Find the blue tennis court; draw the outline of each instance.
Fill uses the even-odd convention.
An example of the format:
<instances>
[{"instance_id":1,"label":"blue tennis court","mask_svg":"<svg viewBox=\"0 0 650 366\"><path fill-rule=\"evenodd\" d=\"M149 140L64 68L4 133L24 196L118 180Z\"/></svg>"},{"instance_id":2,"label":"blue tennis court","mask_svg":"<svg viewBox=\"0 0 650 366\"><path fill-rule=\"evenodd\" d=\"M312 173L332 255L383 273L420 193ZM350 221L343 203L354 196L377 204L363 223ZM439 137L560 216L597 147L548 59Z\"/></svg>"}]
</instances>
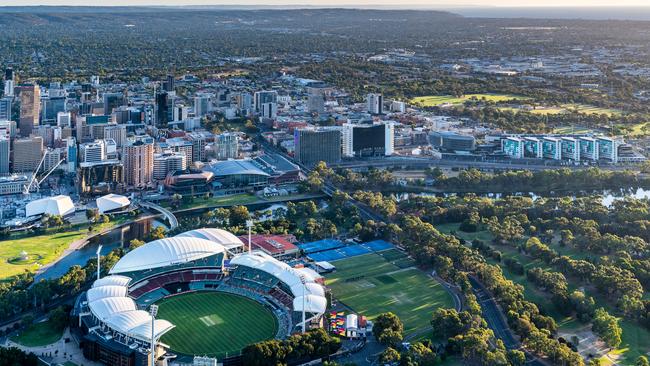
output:
<instances>
[{"instance_id":1,"label":"blue tennis court","mask_svg":"<svg viewBox=\"0 0 650 366\"><path fill-rule=\"evenodd\" d=\"M329 262L370 253L389 249L393 248L393 244L390 243L383 240L377 240L369 242L355 245L344 246L342 242L335 241L341 246L333 249L307 253L309 258L315 261L327 261ZM313 246L314 243L320 243L324 241L334 241L329 239L325 239L317 242L303 244L298 246L302 248L306 245Z\"/></svg>"},{"instance_id":2,"label":"blue tennis court","mask_svg":"<svg viewBox=\"0 0 650 366\"><path fill-rule=\"evenodd\" d=\"M322 240L300 244L297 246L301 249L307 254L321 252L338 248L342 247L343 243L340 241L332 239L324 239Z\"/></svg>"},{"instance_id":3,"label":"blue tennis court","mask_svg":"<svg viewBox=\"0 0 650 366\"><path fill-rule=\"evenodd\" d=\"M390 243L383 240L374 240L376 241L372 241L361 244L374 252L381 251L393 248L393 244Z\"/></svg>"}]
</instances>

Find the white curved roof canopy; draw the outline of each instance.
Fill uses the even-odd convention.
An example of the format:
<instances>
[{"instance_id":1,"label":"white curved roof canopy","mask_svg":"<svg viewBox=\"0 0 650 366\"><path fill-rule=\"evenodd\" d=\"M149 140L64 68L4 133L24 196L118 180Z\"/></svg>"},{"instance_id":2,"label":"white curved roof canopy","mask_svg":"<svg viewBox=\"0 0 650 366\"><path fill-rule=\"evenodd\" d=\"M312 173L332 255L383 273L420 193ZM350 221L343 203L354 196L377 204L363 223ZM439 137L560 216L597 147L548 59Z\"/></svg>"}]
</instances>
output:
<instances>
[{"instance_id":1,"label":"white curved roof canopy","mask_svg":"<svg viewBox=\"0 0 650 366\"><path fill-rule=\"evenodd\" d=\"M263 271L277 278L288 286L294 296L293 306L295 311L302 311L303 307L303 303L302 298L305 297L305 311L313 313L324 313L327 306L327 301L324 295L325 291L321 285L315 282L316 279L313 271L304 269L295 269L284 263L264 253L256 252L252 253L246 253L235 256L231 261L231 265L244 266Z\"/></svg>"},{"instance_id":2,"label":"white curved roof canopy","mask_svg":"<svg viewBox=\"0 0 650 366\"><path fill-rule=\"evenodd\" d=\"M152 316L147 312L142 310L138 310L135 303L131 298L127 297L129 278L124 276L114 275L105 277L94 282L92 287L86 294L89 309L91 313L108 327L127 336L139 339L147 342L151 342L151 326ZM155 333L153 338L157 339L165 333L172 329L175 326L167 320L156 319L154 327Z\"/></svg>"},{"instance_id":3,"label":"white curved roof canopy","mask_svg":"<svg viewBox=\"0 0 650 366\"><path fill-rule=\"evenodd\" d=\"M103 213L127 207L131 204L130 200L126 197L121 195L113 194L111 193L96 199L96 202L99 212L103 214Z\"/></svg>"},{"instance_id":4,"label":"white curved roof canopy","mask_svg":"<svg viewBox=\"0 0 650 366\"><path fill-rule=\"evenodd\" d=\"M239 248L244 246L244 243L237 237L233 234L225 230L216 228L202 228L198 229L189 231L176 235L176 237L190 237L203 239L207 240L212 241L225 247L226 249L231 250L235 248Z\"/></svg>"},{"instance_id":5,"label":"white curved roof canopy","mask_svg":"<svg viewBox=\"0 0 650 366\"><path fill-rule=\"evenodd\" d=\"M293 305L294 311L303 311L303 297L304 299L304 310L305 312L322 314L326 311L327 301L325 297L318 296L314 295L309 295L305 296L300 296L293 299Z\"/></svg>"},{"instance_id":6,"label":"white curved roof canopy","mask_svg":"<svg viewBox=\"0 0 650 366\"><path fill-rule=\"evenodd\" d=\"M110 297L94 301L89 303L90 310L96 317L102 321L105 321L109 318L117 313L137 310L135 302L131 298L125 297Z\"/></svg>"},{"instance_id":7,"label":"white curved roof canopy","mask_svg":"<svg viewBox=\"0 0 650 366\"><path fill-rule=\"evenodd\" d=\"M131 278L124 276L116 275L112 275L100 279L95 281L92 286L93 288L98 287L105 286L109 286L113 285L118 286L127 286L128 284L131 280Z\"/></svg>"},{"instance_id":8,"label":"white curved roof canopy","mask_svg":"<svg viewBox=\"0 0 650 366\"><path fill-rule=\"evenodd\" d=\"M87 300L90 302L96 301L104 298L115 297L126 297L129 289L125 286L107 285L106 286L94 287L88 290L87 295Z\"/></svg>"},{"instance_id":9,"label":"white curved roof canopy","mask_svg":"<svg viewBox=\"0 0 650 366\"><path fill-rule=\"evenodd\" d=\"M28 202L25 208L27 217L45 214L64 216L75 212L74 204L69 196L61 195L48 197Z\"/></svg>"},{"instance_id":10,"label":"white curved roof canopy","mask_svg":"<svg viewBox=\"0 0 650 366\"><path fill-rule=\"evenodd\" d=\"M111 274L139 271L185 263L207 257L224 252L224 247L214 242L204 239L189 237L174 237L156 240L139 247L128 253L118 261L110 271Z\"/></svg>"}]
</instances>

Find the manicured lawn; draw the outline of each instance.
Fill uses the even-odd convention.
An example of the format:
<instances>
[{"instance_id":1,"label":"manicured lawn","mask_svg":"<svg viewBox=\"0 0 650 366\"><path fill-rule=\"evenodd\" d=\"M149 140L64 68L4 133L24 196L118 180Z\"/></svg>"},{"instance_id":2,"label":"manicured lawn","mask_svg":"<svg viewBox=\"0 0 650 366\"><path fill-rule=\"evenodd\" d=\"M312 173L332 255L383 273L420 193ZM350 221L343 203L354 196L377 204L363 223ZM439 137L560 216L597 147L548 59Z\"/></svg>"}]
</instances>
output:
<instances>
[{"instance_id":1,"label":"manicured lawn","mask_svg":"<svg viewBox=\"0 0 650 366\"><path fill-rule=\"evenodd\" d=\"M314 194L296 194L288 196L282 196L262 198L252 194L244 193L245 194L240 194L224 196L219 196L207 198L201 197L195 197L192 202L182 203L177 210L181 210L190 209L210 207L244 205L260 203L271 203L281 201L285 201L288 199L298 200L300 199L314 197ZM161 205L170 208L171 206L170 202L166 202Z\"/></svg>"},{"instance_id":2,"label":"manicured lawn","mask_svg":"<svg viewBox=\"0 0 650 366\"><path fill-rule=\"evenodd\" d=\"M277 331L277 322L271 311L261 304L247 298L231 294L216 292L201 292L172 297L159 302L159 310L158 317L172 322L176 327L162 337L162 342L169 344L172 350L184 354L195 355L205 355L213 357L222 357L227 353L231 355L238 352L247 345L273 338Z\"/></svg>"},{"instance_id":3,"label":"manicured lawn","mask_svg":"<svg viewBox=\"0 0 650 366\"><path fill-rule=\"evenodd\" d=\"M496 102L503 102L517 99L520 100L525 100L530 98L509 94L468 94L460 97L457 97L449 95L435 96L427 96L417 97L410 100L410 103L421 105L425 107L436 106L446 104L454 104L459 105L469 100L475 99Z\"/></svg>"},{"instance_id":4,"label":"manicured lawn","mask_svg":"<svg viewBox=\"0 0 650 366\"><path fill-rule=\"evenodd\" d=\"M49 321L46 321L34 324L29 327L16 336L12 337L11 340L27 347L37 347L51 344L59 340L63 333L63 329L54 329Z\"/></svg>"},{"instance_id":5,"label":"manicured lawn","mask_svg":"<svg viewBox=\"0 0 650 366\"><path fill-rule=\"evenodd\" d=\"M326 276L326 285L330 287L335 298L360 314L367 316L371 319L384 312L393 312L398 315L404 324L406 334L428 327L431 316L434 310L438 308L453 308L453 300L443 287L437 282L415 267L401 268L388 261L404 261L391 252L387 254L388 260L380 255L372 253L332 262L337 268L335 272Z\"/></svg>"}]
</instances>

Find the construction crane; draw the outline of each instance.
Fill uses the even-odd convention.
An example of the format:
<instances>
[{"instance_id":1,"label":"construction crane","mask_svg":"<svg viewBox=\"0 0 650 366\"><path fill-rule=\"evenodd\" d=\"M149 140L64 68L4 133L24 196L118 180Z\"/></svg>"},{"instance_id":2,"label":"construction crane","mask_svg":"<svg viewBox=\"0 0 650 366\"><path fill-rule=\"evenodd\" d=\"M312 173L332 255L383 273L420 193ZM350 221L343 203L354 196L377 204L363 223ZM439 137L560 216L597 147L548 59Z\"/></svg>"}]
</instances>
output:
<instances>
[{"instance_id":1,"label":"construction crane","mask_svg":"<svg viewBox=\"0 0 650 366\"><path fill-rule=\"evenodd\" d=\"M66 159L60 159L39 181L37 178L37 174L41 168L47 154L47 151L45 151L37 167L32 175L31 179L28 184L24 186L23 194L28 195L33 188L38 192L40 188L41 183L47 179L51 173L59 167L59 165Z\"/></svg>"}]
</instances>

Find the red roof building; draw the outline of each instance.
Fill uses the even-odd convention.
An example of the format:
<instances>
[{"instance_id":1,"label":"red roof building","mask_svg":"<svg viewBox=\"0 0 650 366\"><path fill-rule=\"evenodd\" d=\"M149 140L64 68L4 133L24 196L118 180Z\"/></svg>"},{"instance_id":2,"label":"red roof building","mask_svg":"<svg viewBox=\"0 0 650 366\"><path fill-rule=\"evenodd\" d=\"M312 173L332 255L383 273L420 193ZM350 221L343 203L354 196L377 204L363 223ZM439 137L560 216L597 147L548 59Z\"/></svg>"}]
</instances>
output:
<instances>
[{"instance_id":1,"label":"red roof building","mask_svg":"<svg viewBox=\"0 0 650 366\"><path fill-rule=\"evenodd\" d=\"M299 252L299 248L291 242L297 241L293 235L270 235L256 234L251 236L251 244L252 250L260 250L263 252L276 258L296 257ZM239 237L244 244L245 251L247 250L248 244L248 235L243 235Z\"/></svg>"}]
</instances>

